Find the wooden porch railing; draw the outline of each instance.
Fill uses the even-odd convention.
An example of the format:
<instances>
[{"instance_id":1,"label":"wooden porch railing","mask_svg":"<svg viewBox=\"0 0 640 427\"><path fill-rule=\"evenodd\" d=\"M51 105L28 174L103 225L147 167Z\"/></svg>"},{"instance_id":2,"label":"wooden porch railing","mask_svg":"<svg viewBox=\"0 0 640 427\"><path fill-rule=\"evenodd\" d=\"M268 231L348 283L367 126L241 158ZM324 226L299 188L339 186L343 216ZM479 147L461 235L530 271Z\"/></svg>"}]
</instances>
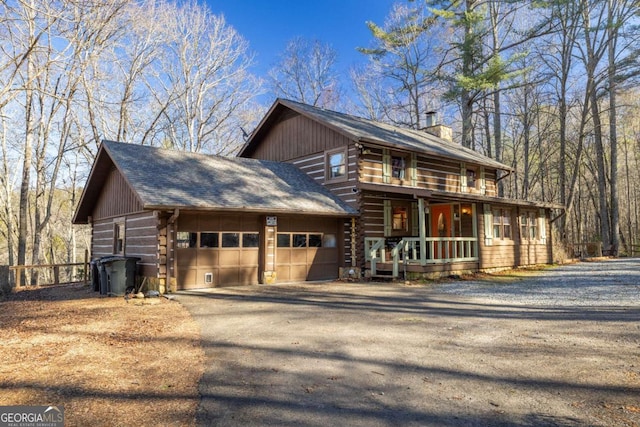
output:
<instances>
[{"instance_id":1,"label":"wooden porch railing","mask_svg":"<svg viewBox=\"0 0 640 427\"><path fill-rule=\"evenodd\" d=\"M393 277L399 277L399 264L417 264L421 265L434 264L441 264L457 262L473 262L478 261L478 239L474 237L427 237L422 245L419 237L408 237L402 239L391 251L391 260L393 264ZM385 238L365 238L365 245L366 261L371 262L371 274L376 275L376 264L386 259ZM422 247L426 248L424 254L420 251Z\"/></svg>"}]
</instances>

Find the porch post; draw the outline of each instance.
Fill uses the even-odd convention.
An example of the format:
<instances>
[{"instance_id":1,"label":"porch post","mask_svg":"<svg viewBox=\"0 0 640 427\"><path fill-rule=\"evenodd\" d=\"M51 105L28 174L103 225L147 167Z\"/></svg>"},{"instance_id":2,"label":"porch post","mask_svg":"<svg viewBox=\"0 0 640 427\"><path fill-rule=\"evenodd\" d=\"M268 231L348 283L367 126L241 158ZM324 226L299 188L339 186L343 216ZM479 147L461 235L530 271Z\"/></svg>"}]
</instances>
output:
<instances>
[{"instance_id":1,"label":"porch post","mask_svg":"<svg viewBox=\"0 0 640 427\"><path fill-rule=\"evenodd\" d=\"M474 252L473 252L478 259L479 257L479 237L478 232L477 221L478 221L476 213L477 211L476 207L476 203L471 203L472 209L472 225L473 235L476 239L474 243Z\"/></svg>"},{"instance_id":2,"label":"porch post","mask_svg":"<svg viewBox=\"0 0 640 427\"><path fill-rule=\"evenodd\" d=\"M425 211L425 206L424 199L420 198L418 200L419 231L420 243L420 265L422 266L426 265L426 254L427 250L426 239Z\"/></svg>"}]
</instances>

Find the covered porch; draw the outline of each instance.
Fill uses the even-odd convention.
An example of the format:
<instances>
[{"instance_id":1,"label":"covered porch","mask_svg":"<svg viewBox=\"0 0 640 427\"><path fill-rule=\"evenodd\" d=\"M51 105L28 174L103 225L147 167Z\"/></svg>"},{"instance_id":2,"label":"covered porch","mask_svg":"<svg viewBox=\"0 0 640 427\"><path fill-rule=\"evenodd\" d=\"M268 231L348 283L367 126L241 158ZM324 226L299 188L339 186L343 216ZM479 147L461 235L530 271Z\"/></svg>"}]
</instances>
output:
<instances>
[{"instance_id":1,"label":"covered porch","mask_svg":"<svg viewBox=\"0 0 640 427\"><path fill-rule=\"evenodd\" d=\"M478 229L475 203L437 203L430 205L423 199L418 199L415 214L417 214L418 236L405 236L365 237L364 242L366 267L372 277L406 277L410 274L419 275L433 275L452 274L465 271L477 271L479 264ZM398 221L396 212L392 210L390 222Z\"/></svg>"}]
</instances>

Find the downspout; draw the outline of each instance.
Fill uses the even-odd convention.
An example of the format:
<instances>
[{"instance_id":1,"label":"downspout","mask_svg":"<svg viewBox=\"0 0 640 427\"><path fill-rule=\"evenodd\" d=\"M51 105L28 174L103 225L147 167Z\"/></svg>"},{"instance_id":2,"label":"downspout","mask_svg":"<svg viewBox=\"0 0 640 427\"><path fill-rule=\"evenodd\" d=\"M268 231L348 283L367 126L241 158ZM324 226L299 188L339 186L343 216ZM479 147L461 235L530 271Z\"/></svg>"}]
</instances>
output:
<instances>
[{"instance_id":1,"label":"downspout","mask_svg":"<svg viewBox=\"0 0 640 427\"><path fill-rule=\"evenodd\" d=\"M499 182L505 178L509 177L515 171L511 170L507 170L507 173L504 175L503 175L496 180L496 183Z\"/></svg>"},{"instance_id":2,"label":"downspout","mask_svg":"<svg viewBox=\"0 0 640 427\"><path fill-rule=\"evenodd\" d=\"M172 289L171 281L172 277L171 270L173 270L176 274L176 280L177 278L177 261L174 250L174 225L176 221L180 214L180 211L177 207L169 218L167 222L167 280L166 289ZM176 291L177 289L177 279L176 281ZM172 265L170 266L170 260Z\"/></svg>"},{"instance_id":3,"label":"downspout","mask_svg":"<svg viewBox=\"0 0 640 427\"><path fill-rule=\"evenodd\" d=\"M351 264L354 268L357 264L356 255L357 257L356 246L357 239L356 236L356 221L354 217L352 217L351 220Z\"/></svg>"}]
</instances>

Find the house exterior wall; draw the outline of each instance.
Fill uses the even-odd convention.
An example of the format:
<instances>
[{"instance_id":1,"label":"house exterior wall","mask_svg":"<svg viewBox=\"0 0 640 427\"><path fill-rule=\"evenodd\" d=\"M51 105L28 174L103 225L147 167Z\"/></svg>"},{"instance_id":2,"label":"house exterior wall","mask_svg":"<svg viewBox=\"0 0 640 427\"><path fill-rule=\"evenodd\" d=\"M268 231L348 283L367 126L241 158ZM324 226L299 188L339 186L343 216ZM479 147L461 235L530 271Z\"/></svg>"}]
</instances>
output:
<instances>
[{"instance_id":1,"label":"house exterior wall","mask_svg":"<svg viewBox=\"0 0 640 427\"><path fill-rule=\"evenodd\" d=\"M496 196L496 171L456 161L416 154L412 157L412 153L377 147L366 147L360 158L359 167L359 181L365 183L384 184L435 191L440 191L456 193L460 192ZM400 179L390 176L386 178L385 165L395 155L406 159L406 171L404 179ZM463 185L463 175L468 168L476 173L476 182L474 186ZM412 176L411 168L415 168L415 176ZM466 175L464 181L466 185Z\"/></svg>"},{"instance_id":2,"label":"house exterior wall","mask_svg":"<svg viewBox=\"0 0 640 427\"><path fill-rule=\"evenodd\" d=\"M289 161L336 148L349 146L352 141L345 136L329 128L324 125L292 111L282 114L279 121L272 126L266 136L257 144L251 156L253 158L277 161Z\"/></svg>"},{"instance_id":3,"label":"house exterior wall","mask_svg":"<svg viewBox=\"0 0 640 427\"><path fill-rule=\"evenodd\" d=\"M92 212L92 216L94 220L99 220L136 212L141 212L143 209L142 205L127 183L125 179L116 168L113 168L105 180L103 189Z\"/></svg>"},{"instance_id":4,"label":"house exterior wall","mask_svg":"<svg viewBox=\"0 0 640 427\"><path fill-rule=\"evenodd\" d=\"M347 174L345 180L332 181L326 179L326 151L317 152L294 159L290 160L290 162L307 174L316 182L326 187L334 194L353 208L358 208L358 194L354 191L358 178L358 168L357 163L358 157L358 152L353 145L346 147L347 159Z\"/></svg>"},{"instance_id":5,"label":"house exterior wall","mask_svg":"<svg viewBox=\"0 0 640 427\"><path fill-rule=\"evenodd\" d=\"M138 273L143 276L158 277L158 237L157 219L153 211L144 211L140 202L117 169L113 168L105 180L102 191L92 212L92 231L91 258L95 259L114 254L141 258L138 264L139 268ZM122 224L124 233L124 246L122 251L118 251L115 245L117 224Z\"/></svg>"},{"instance_id":6,"label":"house exterior wall","mask_svg":"<svg viewBox=\"0 0 640 427\"><path fill-rule=\"evenodd\" d=\"M96 259L110 255L120 255L141 258L138 263L140 275L150 277L158 277L158 246L157 219L152 211L131 214L93 221L92 234L92 259ZM124 244L123 249L120 253L115 247L116 231L117 224L122 224L124 228Z\"/></svg>"},{"instance_id":7,"label":"house exterior wall","mask_svg":"<svg viewBox=\"0 0 640 427\"><path fill-rule=\"evenodd\" d=\"M520 220L520 215L525 212L538 212L538 209L517 208L506 205L492 205L492 208L507 208L511 211L512 237L508 239L504 238L487 237L487 223L492 217L483 213L481 208L478 212L478 229L480 234L479 238L480 270L488 270L530 265L552 263L553 259L550 228L549 213L548 211L542 219L538 214L536 218L544 224L544 231L538 230L537 239L529 239L523 238Z\"/></svg>"}]
</instances>

